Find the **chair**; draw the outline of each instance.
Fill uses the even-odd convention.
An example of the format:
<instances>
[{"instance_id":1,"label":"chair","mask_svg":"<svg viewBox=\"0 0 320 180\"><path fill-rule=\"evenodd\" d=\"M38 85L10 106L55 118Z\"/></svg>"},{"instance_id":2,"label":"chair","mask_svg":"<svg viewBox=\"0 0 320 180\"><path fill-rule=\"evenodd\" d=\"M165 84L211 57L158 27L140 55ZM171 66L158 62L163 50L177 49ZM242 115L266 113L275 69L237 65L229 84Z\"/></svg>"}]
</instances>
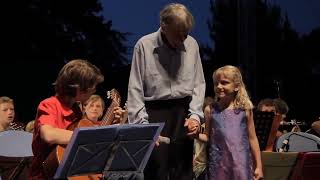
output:
<instances>
[{"instance_id":1,"label":"chair","mask_svg":"<svg viewBox=\"0 0 320 180\"><path fill-rule=\"evenodd\" d=\"M262 158L263 168L264 180L288 180L292 171L292 170L295 166L296 160L299 153L297 152L284 153L276 152L262 152Z\"/></svg>"},{"instance_id":2,"label":"chair","mask_svg":"<svg viewBox=\"0 0 320 180\"><path fill-rule=\"evenodd\" d=\"M314 180L319 178L320 164L320 152L304 152L306 153L300 152L297 159L297 162L293 170L292 176L291 176L290 180Z\"/></svg>"}]
</instances>

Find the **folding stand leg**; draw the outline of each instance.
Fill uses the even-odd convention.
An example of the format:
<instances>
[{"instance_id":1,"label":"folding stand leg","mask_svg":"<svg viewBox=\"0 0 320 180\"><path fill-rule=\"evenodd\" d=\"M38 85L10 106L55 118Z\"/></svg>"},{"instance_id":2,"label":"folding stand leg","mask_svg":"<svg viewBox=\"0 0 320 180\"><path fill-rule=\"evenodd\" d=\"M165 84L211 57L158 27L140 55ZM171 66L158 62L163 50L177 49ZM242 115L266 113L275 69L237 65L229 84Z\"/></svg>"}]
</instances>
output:
<instances>
[{"instance_id":1,"label":"folding stand leg","mask_svg":"<svg viewBox=\"0 0 320 180\"><path fill-rule=\"evenodd\" d=\"M103 180L144 180L144 177L143 173L134 172L126 173L128 172L124 173L107 173L109 172L105 173L103 177L104 177Z\"/></svg>"}]
</instances>

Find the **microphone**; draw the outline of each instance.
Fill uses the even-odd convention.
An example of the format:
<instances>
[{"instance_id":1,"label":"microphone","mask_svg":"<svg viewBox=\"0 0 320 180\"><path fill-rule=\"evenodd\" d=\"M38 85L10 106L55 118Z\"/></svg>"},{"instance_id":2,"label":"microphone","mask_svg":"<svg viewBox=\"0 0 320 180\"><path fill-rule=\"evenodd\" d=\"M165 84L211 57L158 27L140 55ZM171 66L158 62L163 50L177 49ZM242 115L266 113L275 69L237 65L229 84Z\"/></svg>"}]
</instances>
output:
<instances>
[{"instance_id":1,"label":"microphone","mask_svg":"<svg viewBox=\"0 0 320 180\"><path fill-rule=\"evenodd\" d=\"M279 152L287 152L287 149L284 149L288 146L289 140L290 139L285 139L282 143L282 145L280 149L279 147Z\"/></svg>"},{"instance_id":2,"label":"microphone","mask_svg":"<svg viewBox=\"0 0 320 180\"><path fill-rule=\"evenodd\" d=\"M170 138L162 136L159 136L159 143L170 144Z\"/></svg>"}]
</instances>

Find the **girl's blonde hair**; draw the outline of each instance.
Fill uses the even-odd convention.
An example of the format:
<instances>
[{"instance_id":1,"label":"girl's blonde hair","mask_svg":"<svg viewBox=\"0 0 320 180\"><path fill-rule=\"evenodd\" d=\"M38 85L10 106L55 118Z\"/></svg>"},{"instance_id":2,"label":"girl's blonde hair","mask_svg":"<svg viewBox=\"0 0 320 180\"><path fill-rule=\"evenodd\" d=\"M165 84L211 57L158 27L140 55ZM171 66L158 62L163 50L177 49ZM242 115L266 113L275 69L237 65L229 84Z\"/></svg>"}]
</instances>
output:
<instances>
[{"instance_id":1,"label":"girl's blonde hair","mask_svg":"<svg viewBox=\"0 0 320 180\"><path fill-rule=\"evenodd\" d=\"M223 75L233 82L238 88L238 90L235 96L234 101L234 107L242 109L247 110L253 109L253 105L246 90L245 84L244 84L241 72L240 72L239 68L236 67L231 65L227 65L217 69L213 74L213 82L216 87L215 83L221 75ZM215 100L217 100L217 97L215 97Z\"/></svg>"},{"instance_id":2,"label":"girl's blonde hair","mask_svg":"<svg viewBox=\"0 0 320 180\"><path fill-rule=\"evenodd\" d=\"M99 101L101 102L102 107L103 111L105 108L105 104L103 99L100 95L94 94L90 96L88 100L84 103L84 106L89 105L87 104L93 103Z\"/></svg>"}]
</instances>

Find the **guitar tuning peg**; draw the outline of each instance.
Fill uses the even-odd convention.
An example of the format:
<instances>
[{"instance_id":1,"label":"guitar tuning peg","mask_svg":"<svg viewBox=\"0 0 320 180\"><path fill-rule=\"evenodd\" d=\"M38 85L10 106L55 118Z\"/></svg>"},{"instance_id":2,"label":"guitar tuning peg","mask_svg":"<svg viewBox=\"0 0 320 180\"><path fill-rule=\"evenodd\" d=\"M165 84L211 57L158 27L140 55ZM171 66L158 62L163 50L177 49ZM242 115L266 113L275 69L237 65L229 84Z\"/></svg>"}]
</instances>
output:
<instances>
[{"instance_id":1,"label":"guitar tuning peg","mask_svg":"<svg viewBox=\"0 0 320 180\"><path fill-rule=\"evenodd\" d=\"M111 97L111 92L109 91L107 91L107 98L110 99Z\"/></svg>"}]
</instances>

